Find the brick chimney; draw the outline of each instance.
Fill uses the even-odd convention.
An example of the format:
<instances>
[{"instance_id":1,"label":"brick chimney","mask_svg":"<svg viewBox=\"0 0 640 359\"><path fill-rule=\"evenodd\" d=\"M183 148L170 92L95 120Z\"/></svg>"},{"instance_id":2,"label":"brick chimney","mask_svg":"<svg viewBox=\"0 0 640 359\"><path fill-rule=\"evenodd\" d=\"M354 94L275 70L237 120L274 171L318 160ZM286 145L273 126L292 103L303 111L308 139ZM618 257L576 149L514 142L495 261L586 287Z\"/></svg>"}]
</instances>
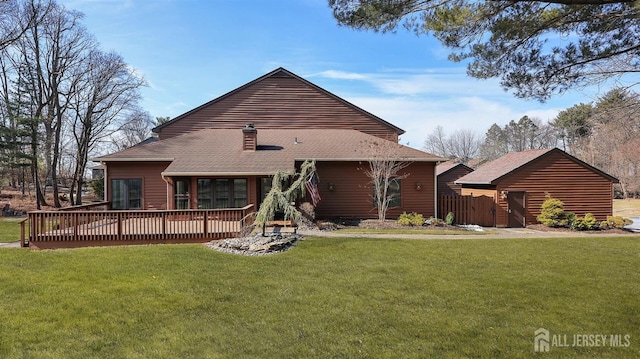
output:
<instances>
[{"instance_id":1,"label":"brick chimney","mask_svg":"<svg viewBox=\"0 0 640 359\"><path fill-rule=\"evenodd\" d=\"M242 130L243 134L243 151L255 151L257 147L257 131L255 128L253 123L247 123Z\"/></svg>"}]
</instances>

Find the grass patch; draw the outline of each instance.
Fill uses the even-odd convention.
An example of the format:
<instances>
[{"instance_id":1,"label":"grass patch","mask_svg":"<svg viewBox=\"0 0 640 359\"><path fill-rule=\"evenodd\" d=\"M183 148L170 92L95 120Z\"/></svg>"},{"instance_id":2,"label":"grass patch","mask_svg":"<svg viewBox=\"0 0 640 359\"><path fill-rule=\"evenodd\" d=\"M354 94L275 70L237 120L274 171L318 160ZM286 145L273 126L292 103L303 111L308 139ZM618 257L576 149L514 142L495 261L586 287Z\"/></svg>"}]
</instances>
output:
<instances>
[{"instance_id":1,"label":"grass patch","mask_svg":"<svg viewBox=\"0 0 640 359\"><path fill-rule=\"evenodd\" d=\"M0 243L14 242L20 240L20 222L25 218L0 218Z\"/></svg>"},{"instance_id":2,"label":"grass patch","mask_svg":"<svg viewBox=\"0 0 640 359\"><path fill-rule=\"evenodd\" d=\"M461 240L415 240L308 238L290 252L268 257L242 257L216 252L201 245L141 246L45 251L0 249L0 358L65 358L350 357L467 357L492 358L533 357L534 330L544 326L554 334L609 334L631 334L631 346L620 348L551 347L553 357L631 358L640 356L640 255L640 241L632 237L561 239L493 239L485 238Z\"/></svg>"},{"instance_id":3,"label":"grass patch","mask_svg":"<svg viewBox=\"0 0 640 359\"><path fill-rule=\"evenodd\" d=\"M613 199L613 214L616 215L626 217L640 217L640 199Z\"/></svg>"},{"instance_id":4,"label":"grass patch","mask_svg":"<svg viewBox=\"0 0 640 359\"><path fill-rule=\"evenodd\" d=\"M405 234L428 235L484 235L494 233L494 231L486 231L482 232L462 230L437 230L431 229L427 230L423 229L404 229L382 228L378 229L372 228L346 228L333 231L334 233L349 234Z\"/></svg>"}]
</instances>

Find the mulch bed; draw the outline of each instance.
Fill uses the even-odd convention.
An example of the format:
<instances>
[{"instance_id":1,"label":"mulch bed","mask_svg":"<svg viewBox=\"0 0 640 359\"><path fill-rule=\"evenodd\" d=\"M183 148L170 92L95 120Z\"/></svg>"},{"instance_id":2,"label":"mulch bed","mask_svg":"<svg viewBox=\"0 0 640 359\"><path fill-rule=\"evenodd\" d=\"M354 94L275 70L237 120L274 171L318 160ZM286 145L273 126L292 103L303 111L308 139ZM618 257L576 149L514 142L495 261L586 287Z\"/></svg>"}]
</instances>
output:
<instances>
[{"instance_id":1,"label":"mulch bed","mask_svg":"<svg viewBox=\"0 0 640 359\"><path fill-rule=\"evenodd\" d=\"M527 225L526 229L530 229L538 231L549 232L561 232L569 234L574 233L587 233L596 234L600 233L613 234L627 234L632 233L628 231L623 229L615 228L603 230L579 231L573 230L569 228L562 228L548 227L542 224L534 224L532 225Z\"/></svg>"},{"instance_id":2,"label":"mulch bed","mask_svg":"<svg viewBox=\"0 0 640 359\"><path fill-rule=\"evenodd\" d=\"M405 226L400 224L395 220L388 220L382 221L375 219L368 219L364 220L340 220L335 222L321 222L317 224L320 229L324 227L330 227L326 229L354 228L373 229L399 229L422 230L442 230L463 231L467 231L456 226L452 226L444 224L416 226Z\"/></svg>"}]
</instances>

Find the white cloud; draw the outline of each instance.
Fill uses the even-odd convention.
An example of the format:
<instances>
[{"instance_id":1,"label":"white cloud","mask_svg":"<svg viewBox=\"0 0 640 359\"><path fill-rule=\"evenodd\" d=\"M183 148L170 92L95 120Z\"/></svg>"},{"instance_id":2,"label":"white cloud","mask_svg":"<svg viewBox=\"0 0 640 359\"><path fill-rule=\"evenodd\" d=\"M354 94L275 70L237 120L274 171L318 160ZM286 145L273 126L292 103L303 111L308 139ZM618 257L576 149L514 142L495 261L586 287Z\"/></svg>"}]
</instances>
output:
<instances>
[{"instance_id":1,"label":"white cloud","mask_svg":"<svg viewBox=\"0 0 640 359\"><path fill-rule=\"evenodd\" d=\"M334 70L326 70L328 71L324 71L317 74L316 75L327 78L333 79L356 80L366 80L367 78L368 77L362 74L340 71Z\"/></svg>"},{"instance_id":2,"label":"white cloud","mask_svg":"<svg viewBox=\"0 0 640 359\"><path fill-rule=\"evenodd\" d=\"M384 71L375 73L365 73L347 72L336 70L327 70L314 74L308 77L320 77L335 80L360 80L382 93L392 95L415 96L425 95L436 96L469 96L482 94L484 96L497 96L501 97L505 94L495 80L480 80L469 78L463 67L455 68L413 69L388 69Z\"/></svg>"},{"instance_id":3,"label":"white cloud","mask_svg":"<svg viewBox=\"0 0 640 359\"><path fill-rule=\"evenodd\" d=\"M537 117L545 121L557 115L558 110L528 110L524 108L515 109L506 104L477 97L454 97L441 100L424 97L399 97L373 96L369 97L346 97L347 100L407 131L401 138L402 143L418 149L422 147L427 136L438 126L442 126L448 134L459 129L474 129L482 137L487 130L494 122L502 126L511 120L516 120L525 115L532 117Z\"/></svg>"},{"instance_id":4,"label":"white cloud","mask_svg":"<svg viewBox=\"0 0 640 359\"><path fill-rule=\"evenodd\" d=\"M440 68L436 69L399 69L387 70L377 73L358 73L329 70L317 73L311 77L316 76L333 80L329 89L334 89L336 85L341 97L407 131L402 137L402 142L416 148L421 148L427 136L439 124L449 133L459 129L467 128L474 129L481 137L493 123L503 126L511 120L517 120L525 115L547 121L553 119L562 108L570 107L572 103L564 107L517 99L502 90L496 80L483 81L467 77L463 68ZM354 87L353 80L360 80L365 86Z\"/></svg>"}]
</instances>

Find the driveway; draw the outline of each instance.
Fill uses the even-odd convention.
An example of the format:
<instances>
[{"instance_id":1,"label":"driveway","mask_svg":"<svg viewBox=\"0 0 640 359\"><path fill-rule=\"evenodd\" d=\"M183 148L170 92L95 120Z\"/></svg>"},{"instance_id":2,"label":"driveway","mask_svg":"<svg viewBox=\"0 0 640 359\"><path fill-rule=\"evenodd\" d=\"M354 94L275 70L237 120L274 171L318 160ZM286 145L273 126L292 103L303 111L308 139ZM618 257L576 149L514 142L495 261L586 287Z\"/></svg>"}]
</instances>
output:
<instances>
[{"instance_id":1,"label":"driveway","mask_svg":"<svg viewBox=\"0 0 640 359\"><path fill-rule=\"evenodd\" d=\"M640 233L640 217L632 217L628 218L630 219L634 222L630 225L625 226L625 229L629 230L633 232Z\"/></svg>"}]
</instances>

